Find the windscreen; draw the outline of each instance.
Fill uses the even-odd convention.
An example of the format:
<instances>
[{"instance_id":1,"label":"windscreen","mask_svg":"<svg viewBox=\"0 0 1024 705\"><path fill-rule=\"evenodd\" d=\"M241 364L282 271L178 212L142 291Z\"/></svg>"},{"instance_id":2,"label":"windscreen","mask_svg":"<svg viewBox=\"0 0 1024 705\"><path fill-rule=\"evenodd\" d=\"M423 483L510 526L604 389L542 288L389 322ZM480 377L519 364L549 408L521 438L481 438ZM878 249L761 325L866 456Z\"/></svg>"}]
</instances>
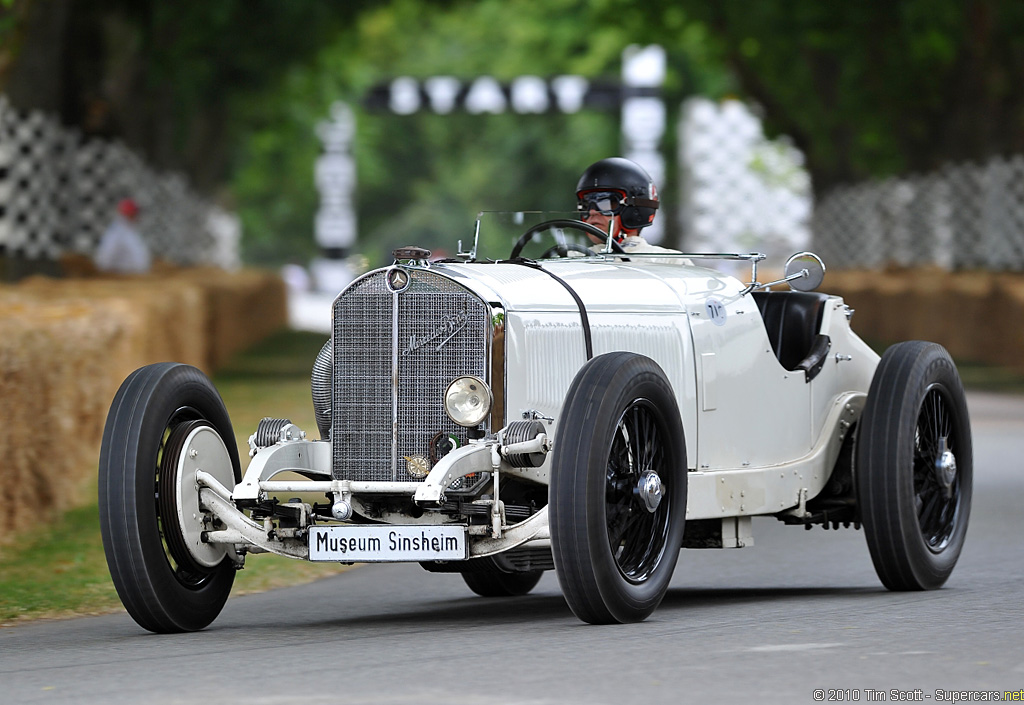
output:
<instances>
[{"instance_id":1,"label":"windscreen","mask_svg":"<svg viewBox=\"0 0 1024 705\"><path fill-rule=\"evenodd\" d=\"M486 211L478 214L477 225L479 235L476 252L476 260L504 260L515 256L533 259L541 259L567 257L596 257L605 249L607 237L601 230L581 220L578 211ZM475 236L461 242L464 253L473 251Z\"/></svg>"}]
</instances>

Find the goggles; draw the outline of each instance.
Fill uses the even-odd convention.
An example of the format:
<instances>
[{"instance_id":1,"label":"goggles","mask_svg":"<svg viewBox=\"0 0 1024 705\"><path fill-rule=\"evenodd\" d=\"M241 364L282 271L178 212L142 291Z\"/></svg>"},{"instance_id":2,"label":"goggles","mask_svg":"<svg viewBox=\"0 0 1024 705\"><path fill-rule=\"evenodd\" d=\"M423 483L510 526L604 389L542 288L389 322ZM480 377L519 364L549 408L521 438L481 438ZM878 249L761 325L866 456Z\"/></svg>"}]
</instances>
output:
<instances>
[{"instance_id":1,"label":"goggles","mask_svg":"<svg viewBox=\"0 0 1024 705\"><path fill-rule=\"evenodd\" d=\"M619 214L626 204L626 198L623 193L614 191L594 191L584 193L579 195L577 208L581 213L584 220L588 217L590 211L596 211L602 215L607 216Z\"/></svg>"}]
</instances>

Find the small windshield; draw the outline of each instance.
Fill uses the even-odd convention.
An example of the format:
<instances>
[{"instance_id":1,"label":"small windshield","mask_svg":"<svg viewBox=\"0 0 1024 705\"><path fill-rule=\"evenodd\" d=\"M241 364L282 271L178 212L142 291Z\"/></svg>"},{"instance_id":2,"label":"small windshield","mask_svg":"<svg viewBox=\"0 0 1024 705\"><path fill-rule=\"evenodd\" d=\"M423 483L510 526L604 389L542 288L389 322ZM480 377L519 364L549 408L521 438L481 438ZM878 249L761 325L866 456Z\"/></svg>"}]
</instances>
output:
<instances>
[{"instance_id":1,"label":"small windshield","mask_svg":"<svg viewBox=\"0 0 1024 705\"><path fill-rule=\"evenodd\" d=\"M531 259L594 256L604 249L606 238L598 238L599 230L581 220L577 211L486 211L478 214L477 226L479 234L478 248L476 252L476 260L496 260L507 259L514 255ZM462 251L467 253L473 250L475 235L462 240Z\"/></svg>"},{"instance_id":2,"label":"small windshield","mask_svg":"<svg viewBox=\"0 0 1024 705\"><path fill-rule=\"evenodd\" d=\"M467 261L499 261L519 257L535 260L565 258L586 258L590 261L601 261L608 257L625 257L634 262L641 262L646 259L662 263L692 264L695 259L703 266L718 268L722 266L733 269L754 266L750 274L756 277L756 263L764 259L764 255L756 253L684 253L667 250L638 249L627 243L625 253L616 246L612 248L620 254L609 254L608 237L600 229L581 220L578 211L486 211L479 212L474 231L460 240L460 259Z\"/></svg>"}]
</instances>

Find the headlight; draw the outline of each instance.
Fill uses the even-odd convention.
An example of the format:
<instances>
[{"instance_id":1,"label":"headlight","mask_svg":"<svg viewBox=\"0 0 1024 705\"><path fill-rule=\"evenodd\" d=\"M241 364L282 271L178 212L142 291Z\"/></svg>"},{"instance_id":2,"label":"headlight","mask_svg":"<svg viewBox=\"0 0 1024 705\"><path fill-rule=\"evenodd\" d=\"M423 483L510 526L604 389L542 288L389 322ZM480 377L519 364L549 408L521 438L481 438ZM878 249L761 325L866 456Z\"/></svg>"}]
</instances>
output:
<instances>
[{"instance_id":1,"label":"headlight","mask_svg":"<svg viewBox=\"0 0 1024 705\"><path fill-rule=\"evenodd\" d=\"M479 378L471 376L465 376L457 379L450 384L446 390L444 402L445 411L456 424L466 427L474 427L480 424L490 412L492 404L492 393L488 386Z\"/></svg>"}]
</instances>

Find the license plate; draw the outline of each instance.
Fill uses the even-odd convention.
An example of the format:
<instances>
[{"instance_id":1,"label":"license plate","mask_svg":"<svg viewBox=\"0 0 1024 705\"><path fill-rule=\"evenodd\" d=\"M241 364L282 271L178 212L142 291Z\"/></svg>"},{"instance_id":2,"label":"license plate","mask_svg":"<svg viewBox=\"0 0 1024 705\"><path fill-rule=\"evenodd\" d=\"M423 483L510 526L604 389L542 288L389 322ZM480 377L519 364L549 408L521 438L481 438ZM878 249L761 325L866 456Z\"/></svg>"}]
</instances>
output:
<instances>
[{"instance_id":1,"label":"license plate","mask_svg":"<svg viewBox=\"0 0 1024 705\"><path fill-rule=\"evenodd\" d=\"M447 560L463 560L467 559L466 538L466 528L461 526L401 526L375 525L371 526L329 526L311 527L309 533L309 560L315 561L370 562L393 562Z\"/></svg>"}]
</instances>

